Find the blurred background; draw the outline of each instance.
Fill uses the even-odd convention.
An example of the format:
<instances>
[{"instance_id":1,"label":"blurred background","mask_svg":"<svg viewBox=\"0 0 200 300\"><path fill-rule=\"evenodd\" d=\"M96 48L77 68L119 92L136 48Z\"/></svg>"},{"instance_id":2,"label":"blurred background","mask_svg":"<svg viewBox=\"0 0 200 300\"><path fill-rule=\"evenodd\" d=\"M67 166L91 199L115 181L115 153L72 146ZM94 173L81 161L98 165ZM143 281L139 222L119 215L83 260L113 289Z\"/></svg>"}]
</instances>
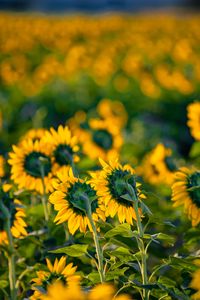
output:
<instances>
[{"instance_id":1,"label":"blurred background","mask_svg":"<svg viewBox=\"0 0 200 300\"><path fill-rule=\"evenodd\" d=\"M0 9L12 10L17 11L27 11L31 10L52 12L75 11L73 10L88 11L107 11L111 10L130 11L137 11L151 9L155 9L179 7L200 7L200 0L94 0L34 0L0 0Z\"/></svg>"}]
</instances>

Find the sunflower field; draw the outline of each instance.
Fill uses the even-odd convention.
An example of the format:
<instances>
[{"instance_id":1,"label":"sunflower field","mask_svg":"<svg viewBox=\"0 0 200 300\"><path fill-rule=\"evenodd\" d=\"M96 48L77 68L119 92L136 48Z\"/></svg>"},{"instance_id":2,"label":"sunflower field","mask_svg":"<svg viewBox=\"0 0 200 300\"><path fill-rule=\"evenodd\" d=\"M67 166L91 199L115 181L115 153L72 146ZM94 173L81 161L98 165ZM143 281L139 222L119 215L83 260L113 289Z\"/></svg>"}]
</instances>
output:
<instances>
[{"instance_id":1,"label":"sunflower field","mask_svg":"<svg viewBox=\"0 0 200 300\"><path fill-rule=\"evenodd\" d=\"M200 19L198 14L141 14L63 15L55 16L51 15L0 13L0 300L7 300L135 300L179 300L200 300L200 29Z\"/></svg>"}]
</instances>

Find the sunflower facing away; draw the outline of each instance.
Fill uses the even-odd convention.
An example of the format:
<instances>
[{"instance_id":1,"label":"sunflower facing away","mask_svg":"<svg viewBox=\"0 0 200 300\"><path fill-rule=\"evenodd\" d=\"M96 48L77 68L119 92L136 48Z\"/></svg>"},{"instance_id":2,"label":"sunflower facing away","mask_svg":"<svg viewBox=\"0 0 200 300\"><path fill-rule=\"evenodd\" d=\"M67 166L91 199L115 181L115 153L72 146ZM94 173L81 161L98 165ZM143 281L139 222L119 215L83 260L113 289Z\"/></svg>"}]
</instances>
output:
<instances>
[{"instance_id":1,"label":"sunflower facing away","mask_svg":"<svg viewBox=\"0 0 200 300\"><path fill-rule=\"evenodd\" d=\"M120 300L128 300L132 299L127 295L123 294L115 296L114 298L115 293L115 289L112 285L105 283L107 284L99 284L92 289L92 290L88 292L84 292L81 288L79 282L69 282L68 286L65 287L61 282L55 282L55 283L49 286L48 289L47 294L42 296L40 300L115 300L113 299Z\"/></svg>"},{"instance_id":2,"label":"sunflower facing away","mask_svg":"<svg viewBox=\"0 0 200 300\"><path fill-rule=\"evenodd\" d=\"M190 129L191 134L196 140L200 141L200 102L196 102L189 104L187 108L188 121L187 124Z\"/></svg>"},{"instance_id":3,"label":"sunflower facing away","mask_svg":"<svg viewBox=\"0 0 200 300\"><path fill-rule=\"evenodd\" d=\"M190 287L194 289L195 290L196 290L195 294L192 295L191 299L196 300L200 300L200 261L199 259L195 261L196 265L199 266L199 269L196 271L194 273L192 277L193 277L191 283L190 282Z\"/></svg>"},{"instance_id":4,"label":"sunflower facing away","mask_svg":"<svg viewBox=\"0 0 200 300\"><path fill-rule=\"evenodd\" d=\"M132 201L127 200L121 197L122 196L128 193L127 190L127 183L131 185L140 199L144 199L146 197L140 192L139 188L140 184L136 183L135 178L135 170L128 165L123 166L118 162L118 158L107 163L100 159L103 169L99 172L91 173L92 178L90 182L93 187L97 190L97 194L101 200L105 202L106 208L106 217L109 216L113 217L117 215L120 223L126 222L133 225L133 219L136 220L135 212Z\"/></svg>"},{"instance_id":5,"label":"sunflower facing away","mask_svg":"<svg viewBox=\"0 0 200 300\"><path fill-rule=\"evenodd\" d=\"M8 161L11 166L11 178L20 188L24 188L28 190L34 190L42 194L44 191L42 177L42 173L44 173L44 181L46 192L48 192L53 190L51 182L52 180L52 162L50 156L51 150L46 143L41 140L40 141L36 140L35 142L30 139L29 140L25 140L18 146L13 146L13 152L9 153L10 158Z\"/></svg>"},{"instance_id":6,"label":"sunflower facing away","mask_svg":"<svg viewBox=\"0 0 200 300\"><path fill-rule=\"evenodd\" d=\"M56 217L54 221L58 224L65 222L67 222L69 231L73 235L78 229L82 232L86 232L87 226L91 232L92 230L90 223L85 211L86 205L84 198L86 196L91 201L92 215L94 222L96 222L100 219L105 221L105 210L103 202L97 198L96 190L92 188L88 181L85 181L74 176L72 170L66 168L58 172L57 175L58 179L54 181L54 186L56 190L50 195L49 200L54 206L54 209L58 212Z\"/></svg>"},{"instance_id":7,"label":"sunflower facing away","mask_svg":"<svg viewBox=\"0 0 200 300\"><path fill-rule=\"evenodd\" d=\"M188 216L192 223L192 226L195 226L199 224L200 220L200 171L197 170L193 168L189 169L185 167L178 169L180 170L175 173L175 181L173 185L172 186L172 201L174 201L174 206L176 207L184 204L184 208Z\"/></svg>"},{"instance_id":8,"label":"sunflower facing away","mask_svg":"<svg viewBox=\"0 0 200 300\"><path fill-rule=\"evenodd\" d=\"M86 113L83 111L77 111L73 117L68 120L67 124L68 124L71 131L72 131L73 135L77 136L77 137L80 142L80 143L84 143L85 139L88 139L89 134L88 129L89 131L89 126Z\"/></svg>"},{"instance_id":9,"label":"sunflower facing away","mask_svg":"<svg viewBox=\"0 0 200 300\"><path fill-rule=\"evenodd\" d=\"M172 152L170 148L166 148L163 144L159 143L149 154L147 154L143 161L142 166L138 168L138 174L141 174L147 182L154 184L164 183L170 185L173 183L174 177L174 172L176 169L175 165L172 158Z\"/></svg>"},{"instance_id":10,"label":"sunflower facing away","mask_svg":"<svg viewBox=\"0 0 200 300\"><path fill-rule=\"evenodd\" d=\"M79 147L77 144L77 138L76 136L72 136L71 132L68 127L64 127L60 124L57 131L51 127L50 131L46 132L45 137L44 135L44 140L48 145L50 147L53 159L53 168L54 172L56 172L62 168L63 166L67 166L69 167L73 165L75 163L79 161L79 157L77 154L78 149L79 151Z\"/></svg>"},{"instance_id":11,"label":"sunflower facing away","mask_svg":"<svg viewBox=\"0 0 200 300\"><path fill-rule=\"evenodd\" d=\"M36 140L40 140L44 135L47 131L46 129L42 128L38 128L34 129L31 129L22 136L21 141L31 139L34 143Z\"/></svg>"},{"instance_id":12,"label":"sunflower facing away","mask_svg":"<svg viewBox=\"0 0 200 300\"><path fill-rule=\"evenodd\" d=\"M59 261L56 257L54 264L52 265L49 259L46 259L47 267L48 267L48 271L38 271L37 273L37 277L33 279L32 278L33 284L32 288L34 291L33 295L29 298L32 300L36 300L41 299L43 294L40 290L44 290L45 293L47 289L47 288L53 284L54 282L58 282L63 284L64 285L68 284L68 280L71 282L75 282L80 280L80 276L75 274L77 267L73 266L73 262L67 265L66 262L66 257L62 256ZM57 293L59 292L58 290Z\"/></svg>"},{"instance_id":13,"label":"sunflower facing away","mask_svg":"<svg viewBox=\"0 0 200 300\"><path fill-rule=\"evenodd\" d=\"M90 129L89 133L88 138L86 138L83 144L83 150L86 155L93 159L97 159L100 157L108 161L111 157L116 156L116 158L119 154L120 149L123 143L123 140L120 129L114 122L112 118L111 118L107 120L96 119L92 119L89 121Z\"/></svg>"},{"instance_id":14,"label":"sunflower facing away","mask_svg":"<svg viewBox=\"0 0 200 300\"><path fill-rule=\"evenodd\" d=\"M0 188L0 201L2 201L4 206L6 206L11 216L11 232L14 238L19 238L23 237L27 235L26 226L27 226L24 220L25 214L24 210L21 203L18 199L15 199L10 195L11 185L7 184L3 184ZM7 234L4 229L4 217L2 212L0 209L0 244L6 243L4 244L8 244Z\"/></svg>"}]
</instances>

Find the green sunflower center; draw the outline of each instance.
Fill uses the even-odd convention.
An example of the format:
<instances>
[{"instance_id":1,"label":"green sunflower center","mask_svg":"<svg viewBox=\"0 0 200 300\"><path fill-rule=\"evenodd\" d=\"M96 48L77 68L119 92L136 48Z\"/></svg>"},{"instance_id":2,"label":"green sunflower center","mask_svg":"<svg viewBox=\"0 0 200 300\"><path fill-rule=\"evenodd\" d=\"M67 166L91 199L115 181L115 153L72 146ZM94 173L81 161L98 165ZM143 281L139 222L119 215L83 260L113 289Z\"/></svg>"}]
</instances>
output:
<instances>
[{"instance_id":1,"label":"green sunflower center","mask_svg":"<svg viewBox=\"0 0 200 300\"><path fill-rule=\"evenodd\" d=\"M64 275L63 274L59 274L54 272L52 273L50 273L49 276L44 279L42 283L42 287L46 290L48 285L52 284L55 281L60 281L64 284L66 284L66 279Z\"/></svg>"},{"instance_id":2,"label":"green sunflower center","mask_svg":"<svg viewBox=\"0 0 200 300\"><path fill-rule=\"evenodd\" d=\"M4 205L5 206L6 206L10 213L11 217L11 226L12 226L14 221L16 212L16 208L13 199L14 201L14 199L10 197L8 191L6 194L1 188L0 193L0 197ZM0 209L0 231L3 231L4 229L5 221L5 217L2 211Z\"/></svg>"},{"instance_id":3,"label":"green sunflower center","mask_svg":"<svg viewBox=\"0 0 200 300\"><path fill-rule=\"evenodd\" d=\"M167 158L166 156L164 160L166 165L168 169L168 170L172 172L176 170L176 167L173 161L171 156L167 156Z\"/></svg>"},{"instance_id":4,"label":"green sunflower center","mask_svg":"<svg viewBox=\"0 0 200 300\"><path fill-rule=\"evenodd\" d=\"M92 137L94 142L100 147L106 150L108 150L112 148L113 142L113 138L112 136L108 131L104 130L95 130L93 133L93 137Z\"/></svg>"},{"instance_id":5,"label":"green sunflower center","mask_svg":"<svg viewBox=\"0 0 200 300\"><path fill-rule=\"evenodd\" d=\"M95 212L98 207L98 202L96 192L90 185L84 182L83 183L79 181L77 182L76 182L68 189L67 200L70 204L70 208L72 208L75 213L79 215L83 215L87 214L85 213L87 209L86 201L84 197L88 197L91 203L91 207L92 213Z\"/></svg>"},{"instance_id":6,"label":"green sunflower center","mask_svg":"<svg viewBox=\"0 0 200 300\"><path fill-rule=\"evenodd\" d=\"M72 163L73 157L73 151L71 147L67 145L63 144L60 144L56 149L54 152L54 155L57 163L62 166L65 165L70 165Z\"/></svg>"},{"instance_id":7,"label":"green sunflower center","mask_svg":"<svg viewBox=\"0 0 200 300\"><path fill-rule=\"evenodd\" d=\"M32 152L26 156L24 164L24 168L28 174L34 177L39 178L37 177L42 177L41 173L41 171L43 167L44 175L47 176L51 171L51 162L49 157L43 153L34 151L35 152ZM43 162L42 160L43 158Z\"/></svg>"},{"instance_id":8,"label":"green sunflower center","mask_svg":"<svg viewBox=\"0 0 200 300\"><path fill-rule=\"evenodd\" d=\"M188 179L188 188L190 188L189 193L192 200L194 204L196 204L197 207L200 208L200 172L196 171L198 172L193 173Z\"/></svg>"},{"instance_id":9,"label":"green sunflower center","mask_svg":"<svg viewBox=\"0 0 200 300\"><path fill-rule=\"evenodd\" d=\"M126 170L116 169L109 175L107 179L108 181L108 187L110 192L112 196L118 203L127 207L133 206L131 205L133 204L129 201L121 197L123 195L127 194L128 192L127 187L127 183L131 185L137 193L136 186L135 178L134 177L130 172Z\"/></svg>"}]
</instances>

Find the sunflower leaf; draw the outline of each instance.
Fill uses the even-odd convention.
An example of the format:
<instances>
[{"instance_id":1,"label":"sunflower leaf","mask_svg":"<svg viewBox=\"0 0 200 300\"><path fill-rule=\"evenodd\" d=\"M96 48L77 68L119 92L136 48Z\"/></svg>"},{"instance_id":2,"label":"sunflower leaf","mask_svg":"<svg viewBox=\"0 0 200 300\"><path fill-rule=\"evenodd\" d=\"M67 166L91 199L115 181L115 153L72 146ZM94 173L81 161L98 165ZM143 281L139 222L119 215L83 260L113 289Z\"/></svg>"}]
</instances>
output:
<instances>
[{"instance_id":1,"label":"sunflower leaf","mask_svg":"<svg viewBox=\"0 0 200 300\"><path fill-rule=\"evenodd\" d=\"M125 237L133 237L134 235L131 229L131 226L130 225L125 223L126 224L121 224L112 229L105 233L104 237L109 238L113 237L114 236L119 235Z\"/></svg>"},{"instance_id":2,"label":"sunflower leaf","mask_svg":"<svg viewBox=\"0 0 200 300\"><path fill-rule=\"evenodd\" d=\"M80 244L77 244L69 246L65 247L59 248L58 249L49 251L51 253L64 253L72 257L79 257L85 255L87 252L88 245Z\"/></svg>"}]
</instances>

